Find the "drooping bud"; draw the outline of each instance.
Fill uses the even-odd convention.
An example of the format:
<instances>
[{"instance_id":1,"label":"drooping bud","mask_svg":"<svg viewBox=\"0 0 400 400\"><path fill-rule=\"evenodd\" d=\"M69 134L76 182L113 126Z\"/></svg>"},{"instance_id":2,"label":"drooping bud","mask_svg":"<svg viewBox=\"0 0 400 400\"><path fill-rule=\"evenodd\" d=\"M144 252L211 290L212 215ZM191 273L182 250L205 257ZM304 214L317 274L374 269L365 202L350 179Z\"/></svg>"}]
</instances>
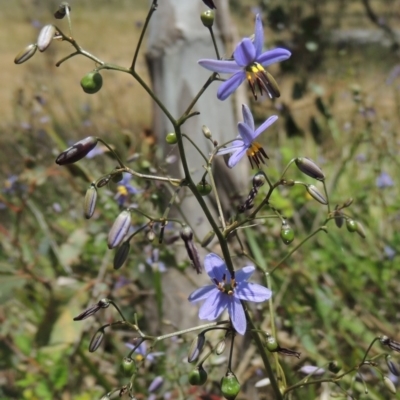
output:
<instances>
[{"instance_id":1,"label":"drooping bud","mask_svg":"<svg viewBox=\"0 0 400 400\"><path fill-rule=\"evenodd\" d=\"M123 177L123 173L121 172L116 173L112 174L112 182L116 183L120 183L118 182L122 181ZM118 169L119 169L119 167L115 168Z\"/></svg>"},{"instance_id":2,"label":"drooping bud","mask_svg":"<svg viewBox=\"0 0 400 400\"><path fill-rule=\"evenodd\" d=\"M392 394L396 394L396 388L393 382L386 376L383 377L383 382L386 387Z\"/></svg>"},{"instance_id":3,"label":"drooping bud","mask_svg":"<svg viewBox=\"0 0 400 400\"><path fill-rule=\"evenodd\" d=\"M202 364L194 369L189 373L189 383L194 386L200 386L204 384L207 380L207 373L202 366Z\"/></svg>"},{"instance_id":4,"label":"drooping bud","mask_svg":"<svg viewBox=\"0 0 400 400\"><path fill-rule=\"evenodd\" d=\"M221 391L226 400L233 400L236 398L240 391L241 386L235 375L230 371L228 371L225 376L221 379Z\"/></svg>"},{"instance_id":5,"label":"drooping bud","mask_svg":"<svg viewBox=\"0 0 400 400\"><path fill-rule=\"evenodd\" d=\"M203 0L203 3L211 9L216 9L216 7L213 1L214 0Z\"/></svg>"},{"instance_id":6,"label":"drooping bud","mask_svg":"<svg viewBox=\"0 0 400 400\"><path fill-rule=\"evenodd\" d=\"M126 235L131 225L131 214L129 210L124 210L119 214L114 223L109 233L108 238L108 246L110 250L118 246L122 241Z\"/></svg>"},{"instance_id":7,"label":"drooping bud","mask_svg":"<svg viewBox=\"0 0 400 400\"><path fill-rule=\"evenodd\" d=\"M337 205L334 212L335 223L338 228L341 228L343 226L344 220L343 214L340 209L339 209Z\"/></svg>"},{"instance_id":8,"label":"drooping bud","mask_svg":"<svg viewBox=\"0 0 400 400\"><path fill-rule=\"evenodd\" d=\"M71 9L71 8L68 3L64 2L60 4L58 10L54 13L54 17L57 19L62 19L65 17L66 13L66 9L67 7L69 12Z\"/></svg>"},{"instance_id":9,"label":"drooping bud","mask_svg":"<svg viewBox=\"0 0 400 400\"><path fill-rule=\"evenodd\" d=\"M334 372L332 373L337 373L342 369L342 365L340 363L335 360L336 361L333 361L329 362L328 367L329 371Z\"/></svg>"},{"instance_id":10,"label":"drooping bud","mask_svg":"<svg viewBox=\"0 0 400 400\"><path fill-rule=\"evenodd\" d=\"M385 359L388 366L390 372L394 375L398 377L399 376L400 376L399 370L395 363L392 361L391 360L391 355L386 355Z\"/></svg>"},{"instance_id":11,"label":"drooping bud","mask_svg":"<svg viewBox=\"0 0 400 400\"><path fill-rule=\"evenodd\" d=\"M211 185L206 181L205 180L201 180L196 186L197 189L201 196L206 196L211 193L212 189Z\"/></svg>"},{"instance_id":12,"label":"drooping bud","mask_svg":"<svg viewBox=\"0 0 400 400\"><path fill-rule=\"evenodd\" d=\"M25 62L31 58L36 52L37 48L37 44L29 44L29 45L19 52L15 58L14 61L15 64L21 64Z\"/></svg>"},{"instance_id":13,"label":"drooping bud","mask_svg":"<svg viewBox=\"0 0 400 400\"><path fill-rule=\"evenodd\" d=\"M129 255L130 249L130 245L129 241L126 241L119 247L115 254L113 262L113 268L116 270L120 269L126 261Z\"/></svg>"},{"instance_id":14,"label":"drooping bud","mask_svg":"<svg viewBox=\"0 0 400 400\"><path fill-rule=\"evenodd\" d=\"M315 179L320 180L324 180L325 176L320 168L315 162L308 158L304 157L300 157L295 159L296 166L297 166L299 170L308 176Z\"/></svg>"},{"instance_id":15,"label":"drooping bud","mask_svg":"<svg viewBox=\"0 0 400 400\"><path fill-rule=\"evenodd\" d=\"M366 238L366 234L363 226L360 222L356 221L356 231L362 238Z\"/></svg>"},{"instance_id":16,"label":"drooping bud","mask_svg":"<svg viewBox=\"0 0 400 400\"><path fill-rule=\"evenodd\" d=\"M66 150L64 151L57 157L55 162L59 165L66 165L74 163L80 160L86 156L98 143L98 139L94 136L90 136L77 142Z\"/></svg>"},{"instance_id":17,"label":"drooping bud","mask_svg":"<svg viewBox=\"0 0 400 400\"><path fill-rule=\"evenodd\" d=\"M225 338L218 343L215 349L216 356L217 355L221 355L224 351L226 347L226 342Z\"/></svg>"},{"instance_id":18,"label":"drooping bud","mask_svg":"<svg viewBox=\"0 0 400 400\"><path fill-rule=\"evenodd\" d=\"M103 330L104 329L99 329L92 338L89 345L89 352L95 352L98 348L102 342L104 338L105 334Z\"/></svg>"},{"instance_id":19,"label":"drooping bud","mask_svg":"<svg viewBox=\"0 0 400 400\"><path fill-rule=\"evenodd\" d=\"M350 218L346 220L346 227L349 232L353 233L357 231L357 222Z\"/></svg>"},{"instance_id":20,"label":"drooping bud","mask_svg":"<svg viewBox=\"0 0 400 400\"><path fill-rule=\"evenodd\" d=\"M201 13L201 20L204 26L208 28L210 28L213 26L214 22L215 15L214 11L210 10L208 10Z\"/></svg>"},{"instance_id":21,"label":"drooping bud","mask_svg":"<svg viewBox=\"0 0 400 400\"><path fill-rule=\"evenodd\" d=\"M121 370L124 375L128 377L131 377L136 371L137 370L136 363L133 359L129 357L125 357L122 361L121 366Z\"/></svg>"},{"instance_id":22,"label":"drooping bud","mask_svg":"<svg viewBox=\"0 0 400 400\"><path fill-rule=\"evenodd\" d=\"M93 315L99 310L102 308L108 308L111 302L108 298L102 298L97 304L90 307L73 319L74 321L78 321L83 320Z\"/></svg>"},{"instance_id":23,"label":"drooping bud","mask_svg":"<svg viewBox=\"0 0 400 400\"><path fill-rule=\"evenodd\" d=\"M323 196L317 188L316 186L312 185L306 185L306 189L310 196L320 203L324 205L327 205L328 203L324 196Z\"/></svg>"},{"instance_id":24,"label":"drooping bud","mask_svg":"<svg viewBox=\"0 0 400 400\"><path fill-rule=\"evenodd\" d=\"M193 266L197 273L198 274L202 273L202 268L199 256L199 254L193 242L193 232L190 227L186 226L184 226L180 231L180 235L182 239L184 242L185 246L188 256L191 261Z\"/></svg>"},{"instance_id":25,"label":"drooping bud","mask_svg":"<svg viewBox=\"0 0 400 400\"><path fill-rule=\"evenodd\" d=\"M400 352L400 343L395 341L385 335L380 337L380 343L387 346L391 349L397 352Z\"/></svg>"},{"instance_id":26,"label":"drooping bud","mask_svg":"<svg viewBox=\"0 0 400 400\"><path fill-rule=\"evenodd\" d=\"M188 362L190 363L194 362L198 359L199 355L203 348L205 343L205 337L204 333L199 333L193 341L189 350L188 358Z\"/></svg>"},{"instance_id":27,"label":"drooping bud","mask_svg":"<svg viewBox=\"0 0 400 400\"><path fill-rule=\"evenodd\" d=\"M87 191L85 196L84 205L84 215L86 219L90 219L92 217L95 210L96 203L97 199L97 191L96 186L92 184Z\"/></svg>"},{"instance_id":28,"label":"drooping bud","mask_svg":"<svg viewBox=\"0 0 400 400\"><path fill-rule=\"evenodd\" d=\"M281 232L280 231L280 236L284 244L288 245L289 244L294 240L294 231L291 227L287 222L285 219L282 223Z\"/></svg>"},{"instance_id":29,"label":"drooping bud","mask_svg":"<svg viewBox=\"0 0 400 400\"><path fill-rule=\"evenodd\" d=\"M37 41L37 46L40 52L44 52L50 45L53 39L56 32L56 27L53 25L46 25L40 30Z\"/></svg>"},{"instance_id":30,"label":"drooping bud","mask_svg":"<svg viewBox=\"0 0 400 400\"><path fill-rule=\"evenodd\" d=\"M100 178L96 183L96 187L99 188L100 188L108 184L111 178L111 175L107 175L107 176Z\"/></svg>"},{"instance_id":31,"label":"drooping bud","mask_svg":"<svg viewBox=\"0 0 400 400\"><path fill-rule=\"evenodd\" d=\"M148 388L148 390L151 394L152 393L158 390L163 384L164 383L164 379L160 376L156 376L150 384Z\"/></svg>"},{"instance_id":32,"label":"drooping bud","mask_svg":"<svg viewBox=\"0 0 400 400\"><path fill-rule=\"evenodd\" d=\"M215 233L213 230L206 234L201 243L201 247L207 247L211 242L214 238L215 237Z\"/></svg>"},{"instance_id":33,"label":"drooping bud","mask_svg":"<svg viewBox=\"0 0 400 400\"><path fill-rule=\"evenodd\" d=\"M212 134L209 128L205 125L202 126L202 131L205 138L210 139L212 139Z\"/></svg>"}]
</instances>

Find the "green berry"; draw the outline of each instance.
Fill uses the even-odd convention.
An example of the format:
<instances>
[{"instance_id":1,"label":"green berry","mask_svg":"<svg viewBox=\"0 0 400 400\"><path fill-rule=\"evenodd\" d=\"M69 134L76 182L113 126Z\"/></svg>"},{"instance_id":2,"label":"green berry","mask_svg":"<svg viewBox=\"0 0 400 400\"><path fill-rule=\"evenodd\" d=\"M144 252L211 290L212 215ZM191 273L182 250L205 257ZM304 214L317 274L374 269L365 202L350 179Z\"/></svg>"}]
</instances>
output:
<instances>
[{"instance_id":1,"label":"green berry","mask_svg":"<svg viewBox=\"0 0 400 400\"><path fill-rule=\"evenodd\" d=\"M198 386L202 385L206 382L207 378L207 373L202 366L199 366L191 371L189 374L189 383L194 386Z\"/></svg>"},{"instance_id":2,"label":"green berry","mask_svg":"<svg viewBox=\"0 0 400 400\"><path fill-rule=\"evenodd\" d=\"M208 10L201 13L201 20L204 26L210 28L213 26L215 15L214 11L210 10Z\"/></svg>"},{"instance_id":3,"label":"green berry","mask_svg":"<svg viewBox=\"0 0 400 400\"><path fill-rule=\"evenodd\" d=\"M101 89L103 81L100 73L96 71L92 71L85 75L81 80L80 84L85 93L92 94L96 93L97 92Z\"/></svg>"},{"instance_id":4,"label":"green berry","mask_svg":"<svg viewBox=\"0 0 400 400\"><path fill-rule=\"evenodd\" d=\"M175 132L171 132L169 133L168 133L166 137L166 141L167 143L172 145L177 143L177 137Z\"/></svg>"},{"instance_id":5,"label":"green berry","mask_svg":"<svg viewBox=\"0 0 400 400\"><path fill-rule=\"evenodd\" d=\"M204 181L200 181L196 186L197 189L202 196L207 196L212 191L212 187L211 186L208 182Z\"/></svg>"},{"instance_id":6,"label":"green berry","mask_svg":"<svg viewBox=\"0 0 400 400\"><path fill-rule=\"evenodd\" d=\"M136 371L136 365L135 361L131 358L129 357L125 357L127 358L124 358L121 364L121 370L125 376L129 377L133 375Z\"/></svg>"},{"instance_id":7,"label":"green berry","mask_svg":"<svg viewBox=\"0 0 400 400\"><path fill-rule=\"evenodd\" d=\"M346 226L348 231L353 233L357 231L357 222L352 219L347 219L346 222Z\"/></svg>"},{"instance_id":8,"label":"green berry","mask_svg":"<svg viewBox=\"0 0 400 400\"><path fill-rule=\"evenodd\" d=\"M230 371L228 371L226 375L221 379L221 391L226 400L234 400L237 396L240 391L241 386L235 375Z\"/></svg>"},{"instance_id":9,"label":"green berry","mask_svg":"<svg viewBox=\"0 0 400 400\"><path fill-rule=\"evenodd\" d=\"M280 235L281 238L284 244L288 245L289 244L294 240L294 231L289 224L286 221L282 223L282 225Z\"/></svg>"}]
</instances>

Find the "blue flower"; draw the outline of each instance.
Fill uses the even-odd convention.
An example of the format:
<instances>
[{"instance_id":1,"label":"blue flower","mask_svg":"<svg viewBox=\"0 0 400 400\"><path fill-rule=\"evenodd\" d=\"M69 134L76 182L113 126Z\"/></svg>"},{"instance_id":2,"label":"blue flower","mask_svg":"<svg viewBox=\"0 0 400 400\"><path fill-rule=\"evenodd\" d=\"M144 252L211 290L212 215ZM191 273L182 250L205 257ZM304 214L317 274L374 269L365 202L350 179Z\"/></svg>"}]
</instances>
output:
<instances>
[{"instance_id":1,"label":"blue flower","mask_svg":"<svg viewBox=\"0 0 400 400\"><path fill-rule=\"evenodd\" d=\"M123 175L123 179L118 183L117 189L117 193L114 198L117 200L119 206L122 207L130 194L136 195L137 194L141 192L141 191L133 186L129 183L131 179L132 175L128 173L124 173Z\"/></svg>"},{"instance_id":2,"label":"blue flower","mask_svg":"<svg viewBox=\"0 0 400 400\"><path fill-rule=\"evenodd\" d=\"M265 163L263 156L264 157L269 158L259 142L255 142L255 139L279 118L275 115L268 118L259 128L255 129L254 120L250 110L247 105L242 105L243 122L239 122L238 125L239 134L236 140L235 139L229 147L219 150L217 154L222 155L232 153L227 164L232 169L246 153L253 169L253 161L259 169L261 162Z\"/></svg>"},{"instance_id":3,"label":"blue flower","mask_svg":"<svg viewBox=\"0 0 400 400\"><path fill-rule=\"evenodd\" d=\"M291 56L290 51L280 48L262 52L264 40L264 33L261 18L258 13L256 17L254 40L245 37L236 47L233 54L233 60L219 60L205 59L199 60L199 64L208 70L219 73L233 73L231 77L220 85L217 94L218 99L224 100L230 96L239 86L245 79L247 79L256 100L256 84L262 96L264 89L271 98L281 96L274 80L267 72L264 68L274 63L286 60Z\"/></svg>"},{"instance_id":4,"label":"blue flower","mask_svg":"<svg viewBox=\"0 0 400 400\"><path fill-rule=\"evenodd\" d=\"M199 311L199 318L212 321L218 318L226 308L232 321L233 326L238 333L244 335L247 323L241 300L256 302L262 302L269 299L272 294L271 290L255 283L248 283L247 281L255 270L255 266L247 266L242 269L235 272L235 276L231 277L229 272L224 262L218 255L211 253L206 256L204 262L204 267L210 278L213 284L195 290L189 297L189 301L193 303L200 301L205 300Z\"/></svg>"},{"instance_id":5,"label":"blue flower","mask_svg":"<svg viewBox=\"0 0 400 400\"><path fill-rule=\"evenodd\" d=\"M138 363L144 359L145 359L151 363L155 362L155 359L160 356L164 355L164 352L153 352L147 353L147 346L146 341L143 341L134 352L135 357L134 358ZM136 345L129 343L125 343L126 347L130 348L128 349L133 349Z\"/></svg>"},{"instance_id":6,"label":"blue flower","mask_svg":"<svg viewBox=\"0 0 400 400\"><path fill-rule=\"evenodd\" d=\"M393 180L388 173L384 172L382 172L376 179L376 185L379 189L383 189L385 188L394 186L394 184Z\"/></svg>"}]
</instances>

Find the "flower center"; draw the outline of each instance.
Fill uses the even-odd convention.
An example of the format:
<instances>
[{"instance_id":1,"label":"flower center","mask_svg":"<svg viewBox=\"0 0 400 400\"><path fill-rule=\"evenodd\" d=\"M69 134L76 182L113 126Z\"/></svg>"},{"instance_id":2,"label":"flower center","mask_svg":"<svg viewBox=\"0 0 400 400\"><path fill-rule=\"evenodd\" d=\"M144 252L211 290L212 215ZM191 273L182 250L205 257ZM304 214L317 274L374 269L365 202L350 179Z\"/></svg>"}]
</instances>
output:
<instances>
[{"instance_id":1,"label":"flower center","mask_svg":"<svg viewBox=\"0 0 400 400\"><path fill-rule=\"evenodd\" d=\"M246 76L254 97L257 101L256 85L257 86L262 96L264 91L268 94L270 98L275 98L280 97L280 91L278 86L275 80L271 74L267 72L261 64L255 62L246 68Z\"/></svg>"},{"instance_id":2,"label":"flower center","mask_svg":"<svg viewBox=\"0 0 400 400\"><path fill-rule=\"evenodd\" d=\"M227 282L226 279L226 275L224 274L221 282L218 282L215 278L214 281L217 286L218 290L229 295L233 295L234 293L234 291L237 285L236 281L234 277L231 277L231 278L230 282Z\"/></svg>"},{"instance_id":3,"label":"flower center","mask_svg":"<svg viewBox=\"0 0 400 400\"><path fill-rule=\"evenodd\" d=\"M246 153L250 162L252 168L254 168L253 164L253 160L258 169L259 167L260 169L261 163L265 163L264 157L269 158L263 148L261 144L257 142L252 142L250 146L247 150Z\"/></svg>"},{"instance_id":4,"label":"flower center","mask_svg":"<svg viewBox=\"0 0 400 400\"><path fill-rule=\"evenodd\" d=\"M118 192L120 196L128 196L128 191L126 187L122 185L119 185L117 188L117 192Z\"/></svg>"}]
</instances>

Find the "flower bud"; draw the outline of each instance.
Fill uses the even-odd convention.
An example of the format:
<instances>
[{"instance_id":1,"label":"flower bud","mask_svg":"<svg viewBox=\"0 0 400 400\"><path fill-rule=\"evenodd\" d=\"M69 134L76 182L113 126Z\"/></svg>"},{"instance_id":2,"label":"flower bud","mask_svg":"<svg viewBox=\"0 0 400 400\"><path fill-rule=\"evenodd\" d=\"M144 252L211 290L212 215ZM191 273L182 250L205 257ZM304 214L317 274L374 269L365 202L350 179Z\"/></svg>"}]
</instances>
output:
<instances>
[{"instance_id":1,"label":"flower bud","mask_svg":"<svg viewBox=\"0 0 400 400\"><path fill-rule=\"evenodd\" d=\"M254 175L252 182L253 186L258 188L264 185L266 181L266 177L264 172L260 171Z\"/></svg>"},{"instance_id":2,"label":"flower bud","mask_svg":"<svg viewBox=\"0 0 400 400\"><path fill-rule=\"evenodd\" d=\"M350 206L353 202L353 198L349 198L349 200L348 198L344 204L343 203L343 208L346 208Z\"/></svg>"},{"instance_id":3,"label":"flower bud","mask_svg":"<svg viewBox=\"0 0 400 400\"><path fill-rule=\"evenodd\" d=\"M233 400L236 398L240 391L240 384L237 379L235 375L230 371L228 371L225 376L221 379L221 391L226 400Z\"/></svg>"},{"instance_id":4,"label":"flower bud","mask_svg":"<svg viewBox=\"0 0 400 400\"><path fill-rule=\"evenodd\" d=\"M150 230L147 234L147 238L149 242L153 242L155 238L155 232L152 230Z\"/></svg>"},{"instance_id":5,"label":"flower bud","mask_svg":"<svg viewBox=\"0 0 400 400\"><path fill-rule=\"evenodd\" d=\"M346 227L349 232L353 233L357 231L357 222L350 218L346 220Z\"/></svg>"},{"instance_id":6,"label":"flower bud","mask_svg":"<svg viewBox=\"0 0 400 400\"><path fill-rule=\"evenodd\" d=\"M324 196L320 193L316 186L312 185L306 185L306 189L310 196L314 198L315 200L324 205L327 205L328 203Z\"/></svg>"},{"instance_id":7,"label":"flower bud","mask_svg":"<svg viewBox=\"0 0 400 400\"><path fill-rule=\"evenodd\" d=\"M215 349L216 356L217 355L221 355L224 351L226 347L226 342L225 338L218 343Z\"/></svg>"},{"instance_id":8,"label":"flower bud","mask_svg":"<svg viewBox=\"0 0 400 400\"><path fill-rule=\"evenodd\" d=\"M193 341L189 350L188 361L190 363L194 362L198 359L199 355L203 348L205 343L205 337L204 333L199 333Z\"/></svg>"},{"instance_id":9,"label":"flower bud","mask_svg":"<svg viewBox=\"0 0 400 400\"><path fill-rule=\"evenodd\" d=\"M330 363L329 361L328 367L329 371L334 372L332 373L337 373L342 369L342 365L339 362L335 361L331 361Z\"/></svg>"},{"instance_id":10,"label":"flower bud","mask_svg":"<svg viewBox=\"0 0 400 400\"><path fill-rule=\"evenodd\" d=\"M96 187L99 188L100 188L108 184L111 178L111 175L107 175L107 176L100 178L96 183Z\"/></svg>"},{"instance_id":11,"label":"flower bud","mask_svg":"<svg viewBox=\"0 0 400 400\"><path fill-rule=\"evenodd\" d=\"M84 214L86 219L90 219L94 213L97 199L97 191L96 187L92 184L87 191L85 196L84 203Z\"/></svg>"},{"instance_id":12,"label":"flower bud","mask_svg":"<svg viewBox=\"0 0 400 400\"><path fill-rule=\"evenodd\" d=\"M202 366L203 365L201 365L189 372L189 383L194 386L200 386L204 384L206 382L207 378L207 373Z\"/></svg>"},{"instance_id":13,"label":"flower bud","mask_svg":"<svg viewBox=\"0 0 400 400\"><path fill-rule=\"evenodd\" d=\"M113 268L116 270L120 269L126 261L129 255L130 249L130 245L129 241L125 241L118 249L115 254L113 262Z\"/></svg>"},{"instance_id":14,"label":"flower bud","mask_svg":"<svg viewBox=\"0 0 400 400\"><path fill-rule=\"evenodd\" d=\"M216 9L216 7L214 3L213 4L213 0L203 0L203 3L208 6L208 7L212 9Z\"/></svg>"},{"instance_id":15,"label":"flower bud","mask_svg":"<svg viewBox=\"0 0 400 400\"><path fill-rule=\"evenodd\" d=\"M212 138L212 134L209 128L205 125L202 126L202 131L205 138L210 139Z\"/></svg>"},{"instance_id":16,"label":"flower bud","mask_svg":"<svg viewBox=\"0 0 400 400\"><path fill-rule=\"evenodd\" d=\"M65 17L66 13L66 9L67 7L69 12L71 9L71 7L66 3L62 3L61 5L60 3L58 10L54 13L54 17L57 19L62 19Z\"/></svg>"},{"instance_id":17,"label":"flower bud","mask_svg":"<svg viewBox=\"0 0 400 400\"><path fill-rule=\"evenodd\" d=\"M295 159L295 162L299 170L308 176L315 179L320 180L324 180L325 176L322 171L311 159L304 157L300 157Z\"/></svg>"},{"instance_id":18,"label":"flower bud","mask_svg":"<svg viewBox=\"0 0 400 400\"><path fill-rule=\"evenodd\" d=\"M294 240L294 231L291 227L287 222L286 219L282 224L280 235L281 238L284 244L288 245L289 244Z\"/></svg>"},{"instance_id":19,"label":"flower bud","mask_svg":"<svg viewBox=\"0 0 400 400\"><path fill-rule=\"evenodd\" d=\"M207 196L212 191L212 187L211 186L208 182L204 180L205 181L200 181L196 186L197 189L201 196Z\"/></svg>"},{"instance_id":20,"label":"flower bud","mask_svg":"<svg viewBox=\"0 0 400 400\"><path fill-rule=\"evenodd\" d=\"M102 342L105 335L104 331L102 330L98 330L92 338L89 345L89 352L95 352L98 348Z\"/></svg>"},{"instance_id":21,"label":"flower bud","mask_svg":"<svg viewBox=\"0 0 400 400\"><path fill-rule=\"evenodd\" d=\"M55 162L59 165L66 165L74 163L80 160L86 156L98 143L98 139L94 136L90 136L77 142L66 150L64 151L57 157Z\"/></svg>"},{"instance_id":22,"label":"flower bud","mask_svg":"<svg viewBox=\"0 0 400 400\"><path fill-rule=\"evenodd\" d=\"M210 28L213 26L214 22L215 15L214 11L210 10L208 10L201 13L201 20L204 26L208 28Z\"/></svg>"},{"instance_id":23,"label":"flower bud","mask_svg":"<svg viewBox=\"0 0 400 400\"><path fill-rule=\"evenodd\" d=\"M392 360L391 362L391 357L390 355L386 355L385 359L388 366L390 372L394 375L398 377L400 376L399 370L395 363Z\"/></svg>"},{"instance_id":24,"label":"flower bud","mask_svg":"<svg viewBox=\"0 0 400 400\"><path fill-rule=\"evenodd\" d=\"M187 241L191 241L193 238L193 233L192 229L188 226L184 226L180 231L180 235L183 241L184 239L185 243Z\"/></svg>"},{"instance_id":25,"label":"flower bud","mask_svg":"<svg viewBox=\"0 0 400 400\"><path fill-rule=\"evenodd\" d=\"M109 233L108 238L108 246L110 250L118 246L122 241L126 235L130 227L131 223L131 214L129 210L124 210L119 214L114 223Z\"/></svg>"},{"instance_id":26,"label":"flower bud","mask_svg":"<svg viewBox=\"0 0 400 400\"><path fill-rule=\"evenodd\" d=\"M214 238L215 237L215 233L213 230L206 234L201 243L201 247L207 247L211 242Z\"/></svg>"},{"instance_id":27,"label":"flower bud","mask_svg":"<svg viewBox=\"0 0 400 400\"><path fill-rule=\"evenodd\" d=\"M53 25L45 25L40 31L38 36L37 43L38 48L40 52L44 52L50 45L53 39L56 32L56 27Z\"/></svg>"},{"instance_id":28,"label":"flower bud","mask_svg":"<svg viewBox=\"0 0 400 400\"><path fill-rule=\"evenodd\" d=\"M15 58L14 61L15 64L21 64L30 59L36 52L37 48L37 44L29 44L29 45L19 52Z\"/></svg>"},{"instance_id":29,"label":"flower bud","mask_svg":"<svg viewBox=\"0 0 400 400\"><path fill-rule=\"evenodd\" d=\"M152 393L158 390L163 384L164 383L164 379L160 376L156 376L150 384L148 388L148 390L151 394Z\"/></svg>"},{"instance_id":30,"label":"flower bud","mask_svg":"<svg viewBox=\"0 0 400 400\"><path fill-rule=\"evenodd\" d=\"M366 238L366 234L363 226L360 222L356 221L356 231L362 238Z\"/></svg>"},{"instance_id":31,"label":"flower bud","mask_svg":"<svg viewBox=\"0 0 400 400\"><path fill-rule=\"evenodd\" d=\"M132 358L128 357L126 357L122 360L121 367L121 371L125 376L130 377L137 371L136 363L135 362Z\"/></svg>"},{"instance_id":32,"label":"flower bud","mask_svg":"<svg viewBox=\"0 0 400 400\"><path fill-rule=\"evenodd\" d=\"M386 376L383 377L383 382L386 387L392 394L396 394L396 388L393 382Z\"/></svg>"},{"instance_id":33,"label":"flower bud","mask_svg":"<svg viewBox=\"0 0 400 400\"><path fill-rule=\"evenodd\" d=\"M339 228L341 228L342 227L344 222L344 218L342 213L340 209L339 210L337 205L334 212L334 217L336 226Z\"/></svg>"},{"instance_id":34,"label":"flower bud","mask_svg":"<svg viewBox=\"0 0 400 400\"><path fill-rule=\"evenodd\" d=\"M278 85L274 77L266 70L262 72L265 74L266 80L266 88L270 98L279 98L280 96L280 90Z\"/></svg>"}]
</instances>

